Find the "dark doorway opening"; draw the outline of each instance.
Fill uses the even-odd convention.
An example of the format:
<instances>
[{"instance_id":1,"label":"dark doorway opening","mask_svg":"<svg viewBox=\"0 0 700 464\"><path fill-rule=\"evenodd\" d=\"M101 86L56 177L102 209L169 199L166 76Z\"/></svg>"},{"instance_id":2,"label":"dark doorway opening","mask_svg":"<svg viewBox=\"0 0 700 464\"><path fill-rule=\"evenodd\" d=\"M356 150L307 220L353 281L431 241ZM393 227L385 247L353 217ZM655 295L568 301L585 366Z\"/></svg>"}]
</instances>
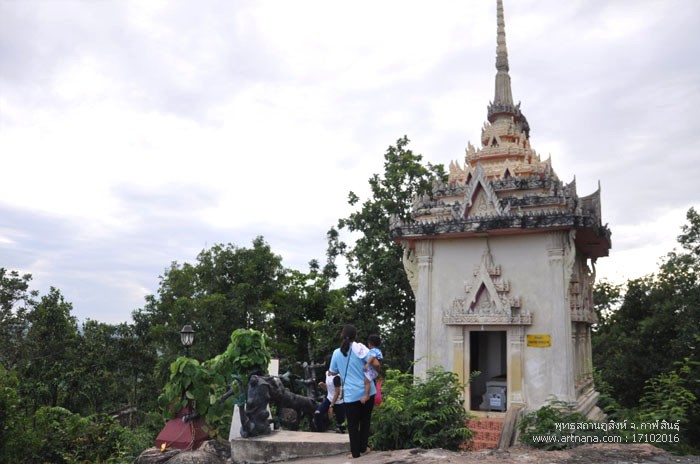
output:
<instances>
[{"instance_id":1,"label":"dark doorway opening","mask_svg":"<svg viewBox=\"0 0 700 464\"><path fill-rule=\"evenodd\" d=\"M472 410L491 411L505 411L507 406L506 397L507 374L506 331L471 331L469 339L470 345L470 373L477 371L482 373L473 380L470 386L471 397L470 402Z\"/></svg>"}]
</instances>

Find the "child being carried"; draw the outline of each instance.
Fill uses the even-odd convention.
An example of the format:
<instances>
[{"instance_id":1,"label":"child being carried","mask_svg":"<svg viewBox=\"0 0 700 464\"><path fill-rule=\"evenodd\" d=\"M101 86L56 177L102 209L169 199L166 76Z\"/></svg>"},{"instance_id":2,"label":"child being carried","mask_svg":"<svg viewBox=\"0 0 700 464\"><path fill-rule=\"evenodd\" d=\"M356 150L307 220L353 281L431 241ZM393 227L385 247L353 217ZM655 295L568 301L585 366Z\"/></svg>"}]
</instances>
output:
<instances>
[{"instance_id":1,"label":"child being carried","mask_svg":"<svg viewBox=\"0 0 700 464\"><path fill-rule=\"evenodd\" d=\"M381 340L378 334L373 334L368 337L368 345L370 357L364 367L365 375L364 383L365 383L365 396L360 400L362 404L366 403L370 397L371 382L375 381L379 374L378 369L379 371L380 362L383 358L382 352L379 348ZM375 360L378 367L375 369Z\"/></svg>"}]
</instances>

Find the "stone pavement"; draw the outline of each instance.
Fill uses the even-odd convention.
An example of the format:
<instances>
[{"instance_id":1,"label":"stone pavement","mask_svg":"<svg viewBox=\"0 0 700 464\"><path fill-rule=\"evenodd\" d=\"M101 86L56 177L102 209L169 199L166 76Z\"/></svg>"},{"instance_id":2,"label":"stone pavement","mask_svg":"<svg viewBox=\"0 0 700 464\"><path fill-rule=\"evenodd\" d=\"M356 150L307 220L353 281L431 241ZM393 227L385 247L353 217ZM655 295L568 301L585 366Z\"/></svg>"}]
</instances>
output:
<instances>
[{"instance_id":1,"label":"stone pavement","mask_svg":"<svg viewBox=\"0 0 700 464\"><path fill-rule=\"evenodd\" d=\"M574 449L558 451L546 451L517 446L504 450L487 450L472 452L455 452L439 449L424 450L418 449L387 451L374 451L356 459L349 458L349 454L305 459L298 459L286 461L290 464L470 464L537 464L541 463L554 464L700 464L700 456L675 456L648 444L621 445L609 444L585 445Z\"/></svg>"}]
</instances>

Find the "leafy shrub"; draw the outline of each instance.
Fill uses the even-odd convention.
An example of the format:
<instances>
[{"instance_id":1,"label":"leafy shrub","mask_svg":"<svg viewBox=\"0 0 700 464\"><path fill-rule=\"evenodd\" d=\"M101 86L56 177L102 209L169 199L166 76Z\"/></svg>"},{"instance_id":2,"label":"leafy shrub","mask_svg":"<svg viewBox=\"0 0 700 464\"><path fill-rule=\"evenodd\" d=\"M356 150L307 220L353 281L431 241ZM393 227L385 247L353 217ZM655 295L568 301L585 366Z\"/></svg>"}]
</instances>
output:
<instances>
[{"instance_id":1,"label":"leafy shrub","mask_svg":"<svg viewBox=\"0 0 700 464\"><path fill-rule=\"evenodd\" d=\"M266 373L271 359L270 351L267 349L265 337L263 333L255 330L238 329L231 334L231 342L228 346L224 354L225 358L230 362L232 374L248 377L253 374L262 374Z\"/></svg>"},{"instance_id":2,"label":"leafy shrub","mask_svg":"<svg viewBox=\"0 0 700 464\"><path fill-rule=\"evenodd\" d=\"M134 463L138 457L144 450L154 446L154 438L159 431L155 432L149 428L141 426L134 429L126 428L122 428L119 437L118 443L113 455L109 462L124 463Z\"/></svg>"},{"instance_id":3,"label":"leafy shrub","mask_svg":"<svg viewBox=\"0 0 700 464\"><path fill-rule=\"evenodd\" d=\"M171 418L178 412L190 404L204 419L211 437L227 436L230 426L232 406L231 401L220 402L219 398L225 393L232 379L238 378L245 388L249 375L256 373L266 373L271 357L266 347L264 333L255 330L245 329L238 329L231 334L231 341L225 352L201 364L196 359L180 357L170 365L170 378L158 400L167 418Z\"/></svg>"},{"instance_id":4,"label":"leafy shrub","mask_svg":"<svg viewBox=\"0 0 700 464\"><path fill-rule=\"evenodd\" d=\"M204 419L209 435L213 437L227 433L230 426L231 412L231 405L218 400L227 388L227 382L224 376L219 374L192 358L180 357L172 363L170 378L158 400L160 405L163 409L166 418L171 418L183 409L191 405Z\"/></svg>"},{"instance_id":5,"label":"leafy shrub","mask_svg":"<svg viewBox=\"0 0 700 464\"><path fill-rule=\"evenodd\" d=\"M644 393L639 402L639 406L634 408L623 408L610 394L609 385L601 378L595 377L596 389L602 393L597 405L612 419L622 426L617 429L626 443L643 442L650 433L663 438L653 443L654 445L676 454L697 454L699 444L693 438L693 427L698 421L700 410L693 388L697 389L700 364L687 358L680 362L673 363L677 367L670 371L661 373L645 382Z\"/></svg>"},{"instance_id":6,"label":"leafy shrub","mask_svg":"<svg viewBox=\"0 0 700 464\"><path fill-rule=\"evenodd\" d=\"M693 377L693 371L697 372L698 364L686 358L681 362L675 362L676 369L662 373L646 381L639 408L623 411L629 419L630 424L624 432L627 437L640 432L651 432L665 436L672 436L673 439L661 441L653 444L677 454L688 454L697 452L697 444L689 437L688 428L692 421L697 419L700 412L696 396L690 388Z\"/></svg>"},{"instance_id":7,"label":"leafy shrub","mask_svg":"<svg viewBox=\"0 0 700 464\"><path fill-rule=\"evenodd\" d=\"M33 416L33 427L27 431L25 447L12 457L11 462L21 463L48 462L59 464L68 464L89 462L94 463L111 462L118 453L121 435L124 429L111 417L101 414L84 417L60 407L40 407Z\"/></svg>"},{"instance_id":8,"label":"leafy shrub","mask_svg":"<svg viewBox=\"0 0 700 464\"><path fill-rule=\"evenodd\" d=\"M687 388L687 379L691 372L693 363L687 357L683 362L675 363L679 369L663 373L645 382L644 394L640 402L640 421L653 422L657 420L664 420L670 422L677 422L683 427L689 422L689 415L697 409L697 399L694 393Z\"/></svg>"},{"instance_id":9,"label":"leafy shrub","mask_svg":"<svg viewBox=\"0 0 700 464\"><path fill-rule=\"evenodd\" d=\"M599 397L597 401L597 405L607 416L616 420L618 419L618 412L622 410L622 407L613 395L613 390L611 385L604 379L601 371L594 368L592 372L595 387L599 394Z\"/></svg>"},{"instance_id":10,"label":"leafy shrub","mask_svg":"<svg viewBox=\"0 0 700 464\"><path fill-rule=\"evenodd\" d=\"M616 433L616 431L609 431L607 426L589 420L581 414L573 411L566 403L559 401L549 401L551 403L535 411L525 415L519 424L520 442L535 448L550 450L568 449L584 444L602 442L603 435Z\"/></svg>"},{"instance_id":11,"label":"leafy shrub","mask_svg":"<svg viewBox=\"0 0 700 464\"><path fill-rule=\"evenodd\" d=\"M419 448L440 448L458 450L472 435L466 424L469 417L464 407L463 398L463 387L455 373L445 371L441 366L428 371L427 379L423 380L397 370L387 370L382 388L383 401L380 406L375 407L372 420L373 434L370 439L370 443L373 448L381 450Z\"/></svg>"},{"instance_id":12,"label":"leafy shrub","mask_svg":"<svg viewBox=\"0 0 700 464\"><path fill-rule=\"evenodd\" d=\"M121 462L132 462L142 450L151 446L153 442L153 434L143 434L136 440L137 432L124 428L108 415L98 414L85 417L60 407L41 407L29 416L19 405L19 398L16 391L17 381L16 376L0 367L0 463L18 463L49 462L59 464Z\"/></svg>"}]
</instances>

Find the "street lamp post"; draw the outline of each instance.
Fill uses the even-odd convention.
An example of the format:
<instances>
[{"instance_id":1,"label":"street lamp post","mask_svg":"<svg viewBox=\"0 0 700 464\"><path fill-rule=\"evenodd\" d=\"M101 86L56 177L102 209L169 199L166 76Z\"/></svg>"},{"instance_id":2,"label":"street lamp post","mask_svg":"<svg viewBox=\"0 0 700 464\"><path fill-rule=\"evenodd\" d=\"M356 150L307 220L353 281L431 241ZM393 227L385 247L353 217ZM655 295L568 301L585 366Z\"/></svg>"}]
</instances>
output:
<instances>
[{"instance_id":1,"label":"street lamp post","mask_svg":"<svg viewBox=\"0 0 700 464\"><path fill-rule=\"evenodd\" d=\"M210 439L209 433L203 418L196 414L192 402L188 401L186 406L176 413L176 417L169 420L156 438L155 446L163 451L169 448L173 448L188 451L196 449L205 441ZM180 330L181 342L186 351L186 356L189 357L189 348L193 345L195 332L189 323Z\"/></svg>"},{"instance_id":2,"label":"street lamp post","mask_svg":"<svg viewBox=\"0 0 700 464\"><path fill-rule=\"evenodd\" d=\"M189 350L193 343L194 339L194 335L195 333L191 325L187 324L182 329L180 332L182 345L185 347L186 356L189 357Z\"/></svg>"}]
</instances>

